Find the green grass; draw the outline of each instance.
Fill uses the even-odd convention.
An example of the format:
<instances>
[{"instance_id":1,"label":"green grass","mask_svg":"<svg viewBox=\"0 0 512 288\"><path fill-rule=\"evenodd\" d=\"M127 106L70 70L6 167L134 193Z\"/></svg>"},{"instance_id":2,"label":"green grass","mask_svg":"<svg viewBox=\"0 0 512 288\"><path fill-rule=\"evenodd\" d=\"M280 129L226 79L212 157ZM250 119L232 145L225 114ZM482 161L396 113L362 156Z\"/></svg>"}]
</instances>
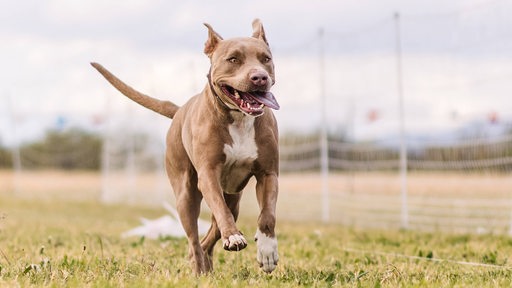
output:
<instances>
[{"instance_id":1,"label":"green grass","mask_svg":"<svg viewBox=\"0 0 512 288\"><path fill-rule=\"evenodd\" d=\"M269 275L260 271L255 259L255 244L252 240L246 249L237 253L223 251L218 245L214 260L215 272L207 276L193 277L186 258L187 244L185 239L168 238L156 240L137 238L121 239L120 233L138 225L138 217L156 218L165 213L162 209L122 206L107 206L90 202L39 201L0 197L0 287L232 287L450 287L510 287L512 283L511 257L512 253L512 240L508 236L420 233L411 231L357 230L331 225L311 223L279 221L278 226L279 249L281 260L276 271ZM255 231L255 219L241 217L239 228L250 237ZM488 267L465 265L444 261L431 261L427 259L445 259L496 265L504 267ZM423 258L410 258L397 256L392 254L416 256Z\"/></svg>"}]
</instances>

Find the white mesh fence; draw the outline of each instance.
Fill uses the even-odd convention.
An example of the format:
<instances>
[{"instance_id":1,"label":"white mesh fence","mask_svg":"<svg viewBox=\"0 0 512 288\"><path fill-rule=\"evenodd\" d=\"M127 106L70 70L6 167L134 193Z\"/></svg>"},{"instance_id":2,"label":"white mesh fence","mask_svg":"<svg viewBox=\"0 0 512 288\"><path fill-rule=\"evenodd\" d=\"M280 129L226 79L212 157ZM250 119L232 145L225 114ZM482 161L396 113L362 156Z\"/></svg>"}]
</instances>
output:
<instances>
[{"instance_id":1,"label":"white mesh fence","mask_svg":"<svg viewBox=\"0 0 512 288\"><path fill-rule=\"evenodd\" d=\"M410 146L407 157L408 169L415 171L441 171L501 173L508 172L512 169L512 135L503 135L505 136L490 137L467 140L452 141L449 143L441 141L416 141L408 144ZM332 171L376 171L397 170L399 166L399 147L392 147L375 143L351 143L341 140L330 139L329 144L329 165ZM320 142L316 137L303 137L290 140L281 141L281 170L286 172L315 170L319 168Z\"/></svg>"},{"instance_id":2,"label":"white mesh fence","mask_svg":"<svg viewBox=\"0 0 512 288\"><path fill-rule=\"evenodd\" d=\"M490 137L456 141L423 141L409 144L411 148L407 154L407 203L402 203L399 170L399 152L397 147L365 143L349 143L339 140L329 140L330 187L329 196L331 221L361 227L380 227L401 228L402 212L407 214L408 228L434 231L441 230L485 233L483 232L508 233L511 227L512 205L512 178L509 174L512 169L512 136ZM320 164L319 140L311 138L282 141L281 151L281 167L283 172L299 172L308 175L308 171L317 171ZM316 187L317 200L310 200L309 204L320 208L319 183ZM307 190L298 193L307 194ZM319 211L315 217L319 219Z\"/></svg>"}]
</instances>

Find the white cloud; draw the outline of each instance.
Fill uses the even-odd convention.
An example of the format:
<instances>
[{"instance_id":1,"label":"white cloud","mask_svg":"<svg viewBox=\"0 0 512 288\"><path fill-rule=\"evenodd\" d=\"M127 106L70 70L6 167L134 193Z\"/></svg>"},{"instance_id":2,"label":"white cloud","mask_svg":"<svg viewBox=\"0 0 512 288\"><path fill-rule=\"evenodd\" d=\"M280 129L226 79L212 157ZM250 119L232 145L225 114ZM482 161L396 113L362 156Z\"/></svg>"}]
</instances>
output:
<instances>
[{"instance_id":1,"label":"white cloud","mask_svg":"<svg viewBox=\"0 0 512 288\"><path fill-rule=\"evenodd\" d=\"M113 1L108 1L94 0L88 1L66 0L50 0L45 2L44 8L43 12L49 21L56 23L83 24L91 23L91 21L98 22L105 24L109 24L114 19L127 21L131 18L137 17L137 15L143 15L149 12L159 1L126 0L121 2Z\"/></svg>"}]
</instances>

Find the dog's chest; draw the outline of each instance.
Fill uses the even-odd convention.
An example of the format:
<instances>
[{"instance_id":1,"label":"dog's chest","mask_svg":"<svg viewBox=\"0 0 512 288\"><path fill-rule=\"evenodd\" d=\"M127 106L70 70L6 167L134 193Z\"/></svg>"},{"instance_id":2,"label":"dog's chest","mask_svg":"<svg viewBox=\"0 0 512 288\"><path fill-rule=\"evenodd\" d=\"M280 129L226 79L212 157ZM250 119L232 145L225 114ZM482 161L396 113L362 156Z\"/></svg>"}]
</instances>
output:
<instances>
[{"instance_id":1,"label":"dog's chest","mask_svg":"<svg viewBox=\"0 0 512 288\"><path fill-rule=\"evenodd\" d=\"M255 139L254 118L247 116L240 119L238 119L233 123L228 126L229 135L231 136L232 144L224 144L223 152L225 153L226 158L222 174L221 183L225 192L228 193L236 193L243 188L242 185L247 179L250 174L254 160L258 158L258 151Z\"/></svg>"},{"instance_id":2,"label":"dog's chest","mask_svg":"<svg viewBox=\"0 0 512 288\"><path fill-rule=\"evenodd\" d=\"M244 117L244 118L229 125L228 130L232 140L232 144L224 144L224 152L226 156L226 165L232 165L234 162L250 160L251 161L257 158L257 148L255 140L254 119L253 117Z\"/></svg>"}]
</instances>

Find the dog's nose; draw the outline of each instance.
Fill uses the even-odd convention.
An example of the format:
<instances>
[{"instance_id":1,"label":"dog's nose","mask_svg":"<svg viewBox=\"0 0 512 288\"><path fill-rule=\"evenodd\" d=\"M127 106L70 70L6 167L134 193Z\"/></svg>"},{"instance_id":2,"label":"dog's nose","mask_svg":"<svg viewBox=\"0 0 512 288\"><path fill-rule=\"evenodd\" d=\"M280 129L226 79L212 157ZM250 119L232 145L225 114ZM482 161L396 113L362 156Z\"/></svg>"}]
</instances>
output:
<instances>
[{"instance_id":1,"label":"dog's nose","mask_svg":"<svg viewBox=\"0 0 512 288\"><path fill-rule=\"evenodd\" d=\"M261 72L255 72L250 75L250 79L253 84L257 86L263 86L267 85L268 77L269 76L265 73Z\"/></svg>"}]
</instances>

